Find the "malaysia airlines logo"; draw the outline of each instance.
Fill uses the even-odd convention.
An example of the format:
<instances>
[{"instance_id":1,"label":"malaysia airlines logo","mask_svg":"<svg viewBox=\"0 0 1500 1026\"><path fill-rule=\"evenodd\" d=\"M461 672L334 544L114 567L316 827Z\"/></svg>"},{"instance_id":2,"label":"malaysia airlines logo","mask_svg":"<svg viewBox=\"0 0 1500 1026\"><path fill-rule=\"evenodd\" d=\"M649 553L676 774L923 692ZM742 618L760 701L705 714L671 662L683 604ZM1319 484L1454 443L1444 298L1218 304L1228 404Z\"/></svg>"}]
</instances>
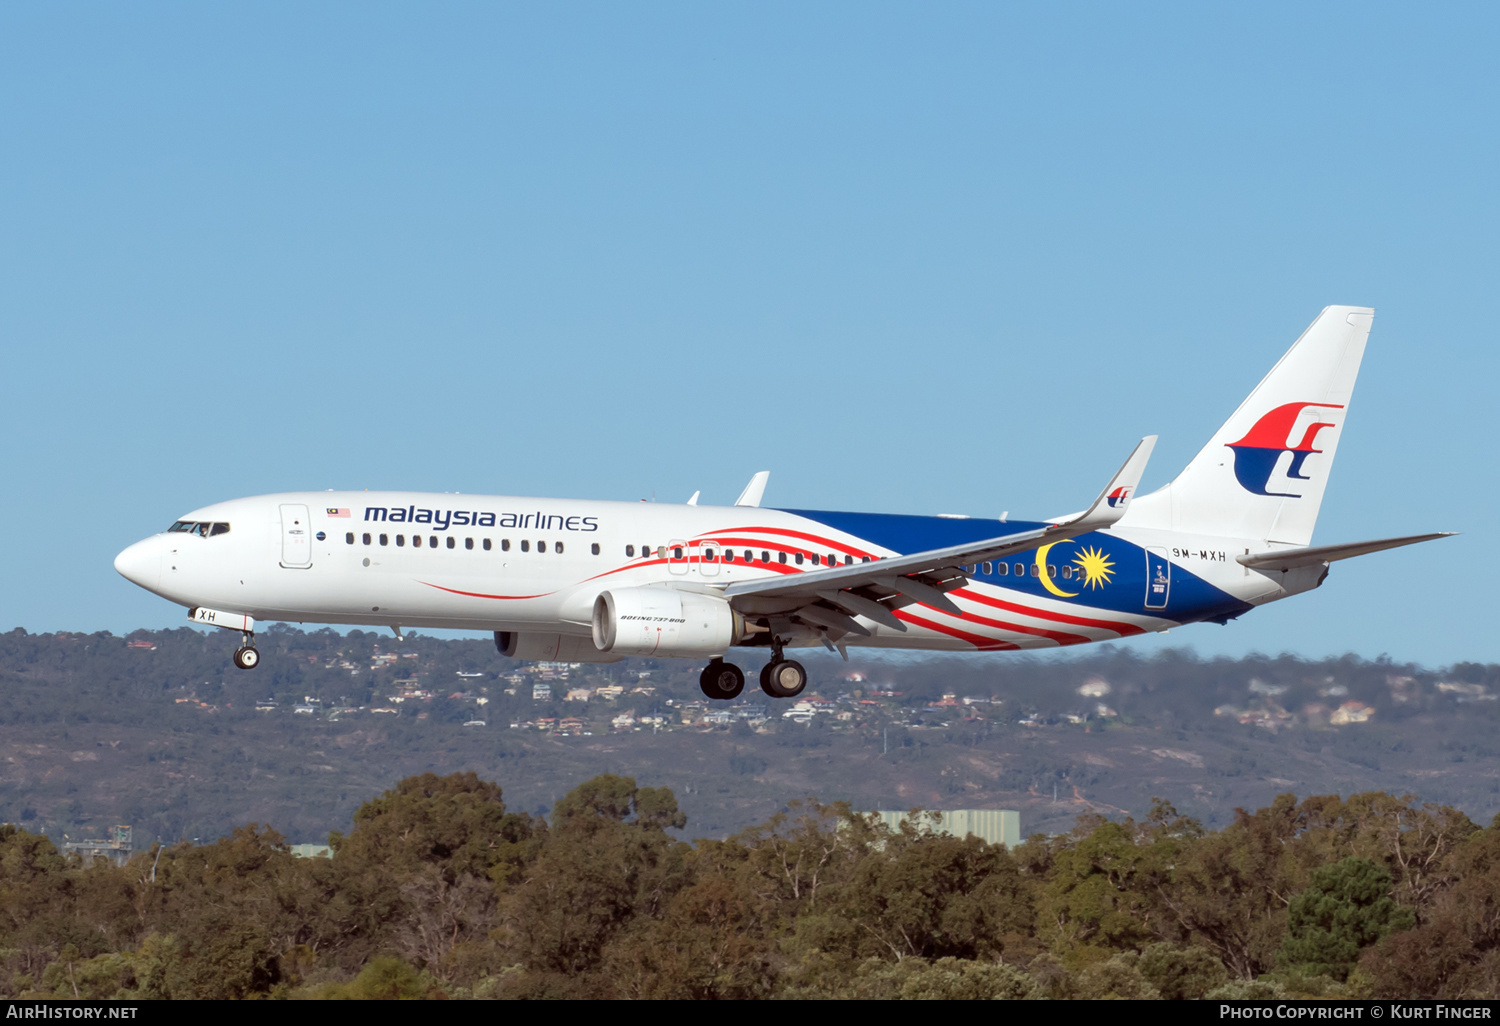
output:
<instances>
[{"instance_id":1,"label":"malaysia airlines logo","mask_svg":"<svg viewBox=\"0 0 1500 1026\"><path fill-rule=\"evenodd\" d=\"M1300 498L1302 491L1270 491L1271 481L1283 454L1292 454L1285 475L1285 484L1278 479L1277 487L1296 487L1290 482L1311 480L1303 471L1307 456L1324 451L1314 447L1321 430L1337 426L1330 412L1343 409L1341 405L1300 402L1282 405L1261 416L1241 439L1227 445L1234 452L1234 473L1240 484L1249 492L1259 495ZM1301 422L1306 422L1297 441L1292 442L1292 434ZM1318 411L1304 417L1304 410Z\"/></svg>"},{"instance_id":2,"label":"malaysia airlines logo","mask_svg":"<svg viewBox=\"0 0 1500 1026\"><path fill-rule=\"evenodd\" d=\"M1110 492L1106 499L1108 505L1112 508L1117 508L1122 506L1128 502L1131 494L1131 488L1128 486L1122 486Z\"/></svg>"}]
</instances>

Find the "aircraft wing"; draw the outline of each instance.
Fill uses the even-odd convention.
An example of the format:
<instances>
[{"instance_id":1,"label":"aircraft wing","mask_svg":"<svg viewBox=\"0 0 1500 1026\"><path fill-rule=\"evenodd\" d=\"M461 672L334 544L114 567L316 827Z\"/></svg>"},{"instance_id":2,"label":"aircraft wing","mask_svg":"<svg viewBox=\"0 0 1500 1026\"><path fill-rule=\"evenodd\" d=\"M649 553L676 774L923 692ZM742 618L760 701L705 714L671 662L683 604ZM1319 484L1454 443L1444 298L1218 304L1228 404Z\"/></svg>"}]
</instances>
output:
<instances>
[{"instance_id":1,"label":"aircraft wing","mask_svg":"<svg viewBox=\"0 0 1500 1026\"><path fill-rule=\"evenodd\" d=\"M1111 526L1124 515L1147 464L1157 436L1145 437L1087 510L1049 525L964 544L856 564L731 584L723 591L733 607L747 614L777 614L794 617L822 632L870 634L852 618L859 614L900 631L907 629L891 612L914 601L958 614L959 609L944 593L967 584L965 565L1004 559L1021 552Z\"/></svg>"},{"instance_id":2,"label":"aircraft wing","mask_svg":"<svg viewBox=\"0 0 1500 1026\"><path fill-rule=\"evenodd\" d=\"M1456 532L1439 532L1426 534L1337 545L1293 548L1260 553L1235 556L1236 561L1251 569L1262 571L1279 571L1284 572L1302 567L1324 563L1450 536Z\"/></svg>"}]
</instances>

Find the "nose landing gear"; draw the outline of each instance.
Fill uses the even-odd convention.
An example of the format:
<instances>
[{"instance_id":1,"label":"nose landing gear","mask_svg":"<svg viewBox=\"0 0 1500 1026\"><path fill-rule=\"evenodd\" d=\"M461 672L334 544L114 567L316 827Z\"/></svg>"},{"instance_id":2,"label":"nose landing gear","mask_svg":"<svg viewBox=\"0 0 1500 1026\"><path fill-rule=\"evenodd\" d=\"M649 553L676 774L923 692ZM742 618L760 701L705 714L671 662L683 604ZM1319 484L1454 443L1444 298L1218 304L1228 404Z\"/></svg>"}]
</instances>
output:
<instances>
[{"instance_id":1,"label":"nose landing gear","mask_svg":"<svg viewBox=\"0 0 1500 1026\"><path fill-rule=\"evenodd\" d=\"M243 633L241 646L237 649L233 657L234 665L238 668L244 670L254 669L260 663L260 657L258 651L253 644L254 633L248 631Z\"/></svg>"},{"instance_id":2,"label":"nose landing gear","mask_svg":"<svg viewBox=\"0 0 1500 1026\"><path fill-rule=\"evenodd\" d=\"M700 688L707 698L718 700L729 700L735 698L742 692L745 681L744 673L738 666L725 662L719 658L714 658L700 675Z\"/></svg>"}]
</instances>

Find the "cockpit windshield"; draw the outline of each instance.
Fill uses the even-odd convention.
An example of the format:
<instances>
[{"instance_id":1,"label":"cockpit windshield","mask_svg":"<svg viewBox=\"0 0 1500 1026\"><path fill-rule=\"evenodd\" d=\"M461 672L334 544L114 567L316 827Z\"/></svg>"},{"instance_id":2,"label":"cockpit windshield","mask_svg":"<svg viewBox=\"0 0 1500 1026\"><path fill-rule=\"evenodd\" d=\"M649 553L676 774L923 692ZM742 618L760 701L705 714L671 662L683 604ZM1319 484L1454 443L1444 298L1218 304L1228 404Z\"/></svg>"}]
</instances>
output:
<instances>
[{"instance_id":1,"label":"cockpit windshield","mask_svg":"<svg viewBox=\"0 0 1500 1026\"><path fill-rule=\"evenodd\" d=\"M228 533L230 529L230 524L226 522L207 522L177 521L168 529L168 533L188 533L205 537L216 536Z\"/></svg>"}]
</instances>

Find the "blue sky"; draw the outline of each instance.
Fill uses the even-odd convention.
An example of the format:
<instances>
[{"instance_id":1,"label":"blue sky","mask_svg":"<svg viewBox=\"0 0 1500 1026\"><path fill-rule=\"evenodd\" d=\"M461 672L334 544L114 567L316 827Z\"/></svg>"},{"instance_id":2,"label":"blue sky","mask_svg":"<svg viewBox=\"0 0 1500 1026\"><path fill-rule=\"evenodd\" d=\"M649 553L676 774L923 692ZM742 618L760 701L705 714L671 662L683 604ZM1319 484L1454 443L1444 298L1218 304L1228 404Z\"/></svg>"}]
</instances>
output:
<instances>
[{"instance_id":1,"label":"blue sky","mask_svg":"<svg viewBox=\"0 0 1500 1026\"><path fill-rule=\"evenodd\" d=\"M768 506L1043 516L1081 507L1143 433L1162 435L1146 485L1162 485L1182 466L1325 304L1372 304L1378 316L1315 540L1327 543L1446 528L1464 537L1338 565L1323 590L1220 627L1192 627L1139 646L1191 643L1202 652L1384 653L1433 665L1500 658L1491 620L1495 557L1496 332L1499 8L1490 5L859 4L501 4L5 5L0 12L0 428L4 432L0 629L124 630L181 623L182 612L115 576L112 555L197 505L235 496L290 489L387 487L472 492L731 502L754 470L772 470Z\"/></svg>"}]
</instances>

